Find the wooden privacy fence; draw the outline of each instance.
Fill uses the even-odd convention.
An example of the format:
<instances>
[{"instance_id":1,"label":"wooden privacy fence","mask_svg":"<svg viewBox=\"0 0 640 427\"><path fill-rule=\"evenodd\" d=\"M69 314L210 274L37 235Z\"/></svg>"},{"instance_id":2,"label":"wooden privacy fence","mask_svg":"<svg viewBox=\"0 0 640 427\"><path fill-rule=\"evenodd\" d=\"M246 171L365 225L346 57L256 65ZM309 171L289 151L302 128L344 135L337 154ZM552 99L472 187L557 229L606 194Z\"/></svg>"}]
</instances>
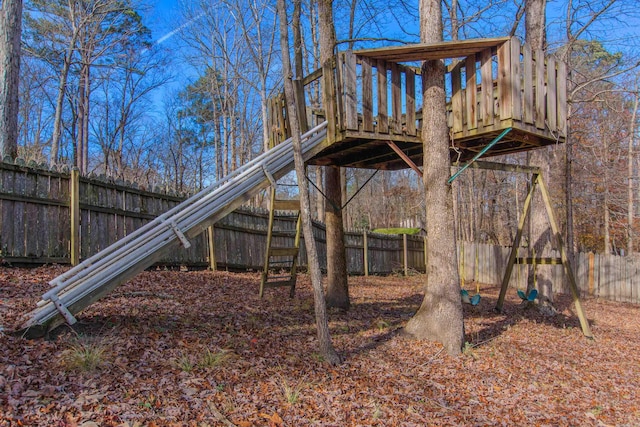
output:
<instances>
[{"instance_id":1,"label":"wooden privacy fence","mask_svg":"<svg viewBox=\"0 0 640 427\"><path fill-rule=\"evenodd\" d=\"M0 162L0 259L12 263L36 264L51 263L67 264L72 262L72 249L75 245L82 259L95 254L181 202L184 197L134 188L131 184L113 182L98 178L80 177L76 174ZM267 211L242 209L232 213L215 224L213 255L209 250L209 237L206 232L192 240L190 249L175 251L160 263L172 265L205 266L217 263L218 267L244 270L261 269L264 261L268 220ZM424 239L420 237L387 236L369 233L352 232L346 234L346 250L349 273L354 274L386 274L396 271L424 271ZM282 246L290 245L292 237L285 232L296 227L292 217L280 217L276 228L285 231L275 235L275 242ZM322 268L326 268L326 249L325 230L323 224L315 223L314 228ZM299 265L306 266L306 252L302 250ZM73 206L78 206L77 221L73 221Z\"/></svg>"},{"instance_id":2,"label":"wooden privacy fence","mask_svg":"<svg viewBox=\"0 0 640 427\"><path fill-rule=\"evenodd\" d=\"M0 259L13 263L57 263L66 264L71 262L71 173L0 163ZM78 243L81 257L85 258L96 253L182 201L183 197L138 189L124 183L116 183L96 178L79 177L77 181L79 213ZM191 248L176 251L161 263L172 265L207 266L217 262L218 268L245 270L261 270L264 260L268 216L265 210L240 209L222 219L214 227L214 248L215 260L211 260L207 232L193 240ZM413 236L391 236L362 232L347 232L345 238L348 270L350 274L379 274L425 272L424 238ZM581 294L640 304L640 258L586 253L576 255L574 269ZM463 242L459 246L460 271L464 280L500 286L509 254L509 247ZM285 231L295 229L294 217L279 217L276 229L285 230L274 237L280 246L290 245L291 235ZM539 266L550 270L555 292L570 293L561 266ZM326 269L326 250L325 229L322 224L314 223L314 233L318 246L321 267ZM526 266L516 265L509 284L513 287L526 288ZM306 266L306 251L300 250L300 265Z\"/></svg>"}]
</instances>

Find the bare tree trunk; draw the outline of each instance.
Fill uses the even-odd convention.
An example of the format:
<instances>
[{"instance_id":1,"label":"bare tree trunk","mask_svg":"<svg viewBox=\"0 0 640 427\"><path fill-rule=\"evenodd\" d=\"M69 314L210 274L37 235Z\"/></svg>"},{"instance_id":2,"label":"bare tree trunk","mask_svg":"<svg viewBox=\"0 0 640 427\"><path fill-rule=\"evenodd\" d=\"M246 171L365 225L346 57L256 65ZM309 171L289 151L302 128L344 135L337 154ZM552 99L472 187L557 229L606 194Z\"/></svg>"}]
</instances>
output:
<instances>
[{"instance_id":1,"label":"bare tree trunk","mask_svg":"<svg viewBox=\"0 0 640 427\"><path fill-rule=\"evenodd\" d=\"M525 7L525 28L526 40L534 51L546 49L546 0L526 0ZM548 220L541 196L536 194L532 206L530 224L530 247L535 253L530 256L541 257L546 252L550 250L550 240L551 234L549 229ZM536 285L539 289L539 295L549 301L553 301L553 292L549 266L529 266L527 281L527 290L533 289ZM543 178L548 179L550 174L549 161L549 149L541 148L528 153L528 165L540 167Z\"/></svg>"},{"instance_id":2,"label":"bare tree trunk","mask_svg":"<svg viewBox=\"0 0 640 427\"><path fill-rule=\"evenodd\" d=\"M627 164L628 168L627 185L628 194L627 207L627 250L628 256L634 252L634 233L633 229L634 215L634 198L633 194L634 164L634 145L636 126L636 121L640 98L640 94L638 92L639 86L637 81L636 83L636 87L634 104L630 126L627 154Z\"/></svg>"},{"instance_id":3,"label":"bare tree trunk","mask_svg":"<svg viewBox=\"0 0 640 427\"><path fill-rule=\"evenodd\" d=\"M347 275L346 254L344 243L344 231L342 217L342 213L339 208L342 204L340 180L340 167L326 167L325 181L328 203L326 203L326 232L327 254L327 306L345 310L349 310L350 304Z\"/></svg>"},{"instance_id":4,"label":"bare tree trunk","mask_svg":"<svg viewBox=\"0 0 640 427\"><path fill-rule=\"evenodd\" d=\"M603 167L602 183L605 189L603 192L603 223L604 231L603 229L604 250L605 254L611 254L612 252L610 228L611 227L610 216L610 195L606 188L610 185L609 169L608 165L609 159L608 160L609 150L609 142L607 138L603 138L602 142L603 146L604 160L605 167Z\"/></svg>"},{"instance_id":5,"label":"bare tree trunk","mask_svg":"<svg viewBox=\"0 0 640 427\"><path fill-rule=\"evenodd\" d=\"M280 41L282 53L285 95L287 107L287 113L290 119L291 133L293 140L293 145L295 168L299 187L300 195L302 225L309 268L313 289L315 314L320 353L330 364L335 365L341 362L340 356L336 352L331 341L328 324L328 319L322 284L322 274L320 268L315 240L313 234L308 186L305 177L305 167L301 149L299 121L295 104L294 90L290 60L285 0L277 0L277 6L280 23Z\"/></svg>"},{"instance_id":6,"label":"bare tree trunk","mask_svg":"<svg viewBox=\"0 0 640 427\"><path fill-rule=\"evenodd\" d=\"M418 311L405 327L406 332L419 339L428 339L441 342L449 354L456 355L460 353L464 340L463 314L460 296L458 264L455 237L451 187L447 182L450 172L449 142L444 85L444 65L442 61L425 61L422 67L423 85L423 121L422 137L424 152L424 175L428 244L428 256L427 275L424 299ZM441 4L440 0L420 0L420 33L422 43L433 43L442 41L443 30Z\"/></svg>"},{"instance_id":7,"label":"bare tree trunk","mask_svg":"<svg viewBox=\"0 0 640 427\"><path fill-rule=\"evenodd\" d=\"M19 92L20 60L21 56L20 45L21 40L22 6L22 0L5 0L0 2L0 156L15 159L17 155L18 125Z\"/></svg>"},{"instance_id":8,"label":"bare tree trunk","mask_svg":"<svg viewBox=\"0 0 640 427\"><path fill-rule=\"evenodd\" d=\"M325 189L328 200L325 206L327 257L327 302L330 307L336 307L347 310L350 306L347 280L346 257L344 245L344 229L342 211L334 208L342 205L342 193L340 168L328 166L325 170ZM336 42L331 0L318 0L319 14L319 36L321 65L325 63L332 58ZM326 105L333 100L324 100L324 105Z\"/></svg>"}]
</instances>

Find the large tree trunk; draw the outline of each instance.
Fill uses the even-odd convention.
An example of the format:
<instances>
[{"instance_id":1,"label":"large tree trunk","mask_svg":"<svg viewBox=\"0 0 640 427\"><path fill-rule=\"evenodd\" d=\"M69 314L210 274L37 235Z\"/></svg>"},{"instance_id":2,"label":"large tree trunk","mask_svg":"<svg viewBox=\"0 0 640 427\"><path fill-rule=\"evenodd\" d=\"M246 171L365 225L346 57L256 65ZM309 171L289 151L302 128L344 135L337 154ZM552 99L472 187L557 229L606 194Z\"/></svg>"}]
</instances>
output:
<instances>
[{"instance_id":1,"label":"large tree trunk","mask_svg":"<svg viewBox=\"0 0 640 427\"><path fill-rule=\"evenodd\" d=\"M328 200L325 206L327 257L327 302L329 306L344 309L348 309L350 305L347 280L346 257L344 245L344 229L342 211L334 208L342 205L342 195L340 173L340 169L336 167L326 167L325 172L325 190ZM332 58L336 41L331 0L318 0L319 12L319 36L321 65L325 63ZM325 105L334 100L323 100Z\"/></svg>"},{"instance_id":2,"label":"large tree trunk","mask_svg":"<svg viewBox=\"0 0 640 427\"><path fill-rule=\"evenodd\" d=\"M295 167L299 189L300 197L302 226L309 268L313 290L317 332L320 352L327 362L333 365L339 364L341 360L332 345L328 324L328 319L322 284L322 274L320 268L315 240L312 227L309 195L301 149L299 121L296 108L289 51L288 33L285 0L277 0L277 6L280 23L280 41L282 53L283 64L284 84L287 112L290 122L293 145Z\"/></svg>"},{"instance_id":3,"label":"large tree trunk","mask_svg":"<svg viewBox=\"0 0 640 427\"><path fill-rule=\"evenodd\" d=\"M463 314L460 296L458 264L455 238L451 186L447 183L450 172L449 143L444 86L444 65L442 61L426 61L422 66L423 86L423 120L422 136L424 151L424 177L428 243L428 259L425 295L419 310L407 324L405 331L416 338L433 340L441 342L448 353L454 355L460 353L464 340ZM425 43L434 43L442 40L441 0L420 0L420 23L421 41Z\"/></svg>"},{"instance_id":4,"label":"large tree trunk","mask_svg":"<svg viewBox=\"0 0 640 427\"><path fill-rule=\"evenodd\" d=\"M21 26L22 18L22 0L5 0L0 2L0 156L15 159L17 155L18 125L19 91Z\"/></svg>"},{"instance_id":5,"label":"large tree trunk","mask_svg":"<svg viewBox=\"0 0 640 427\"><path fill-rule=\"evenodd\" d=\"M551 250L551 235L546 210L541 196L537 193L533 200L530 223L530 246L534 252L529 256L542 257ZM546 0L526 0L525 7L525 28L526 40L534 51L546 49ZM527 290L538 288L541 300L553 301L552 279L549 266L529 266L527 281ZM540 167L543 178L550 179L550 153L548 148L541 148L528 153L528 165Z\"/></svg>"},{"instance_id":6,"label":"large tree trunk","mask_svg":"<svg viewBox=\"0 0 640 427\"><path fill-rule=\"evenodd\" d=\"M342 216L342 212L339 208L342 203L340 179L340 167L326 167L325 181L327 198L325 219L326 223L327 267L327 306L347 310L350 306L347 275L346 254L344 243L344 232Z\"/></svg>"}]
</instances>

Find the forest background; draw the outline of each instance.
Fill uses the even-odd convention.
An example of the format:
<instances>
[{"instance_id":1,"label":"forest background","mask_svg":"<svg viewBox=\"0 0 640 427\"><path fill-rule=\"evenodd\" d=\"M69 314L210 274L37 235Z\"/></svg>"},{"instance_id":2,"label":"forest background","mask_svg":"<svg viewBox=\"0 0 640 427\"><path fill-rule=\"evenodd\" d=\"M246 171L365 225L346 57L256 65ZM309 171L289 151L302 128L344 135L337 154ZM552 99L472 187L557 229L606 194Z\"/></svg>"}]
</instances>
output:
<instances>
[{"instance_id":1,"label":"forest background","mask_svg":"<svg viewBox=\"0 0 640 427\"><path fill-rule=\"evenodd\" d=\"M283 89L275 3L269 0L164 1L155 3L133 0L25 0L23 14L18 156L26 161L58 168L76 166L84 175L94 174L137 183L142 188L188 193L196 191L238 167L267 149L266 99ZM547 178L563 229L575 250L631 254L640 249L640 208L639 103L640 13L634 0L560 0L547 3L548 52L569 63L570 134L566 143L549 148L550 172ZM512 240L528 184L525 177L490 171L466 172L454 185L457 238L476 242L508 245ZM386 46L418 42L418 3L409 1L341 0L333 2L339 50ZM414 171L379 172L342 212L348 229L407 226L424 228L425 210L422 184ZM523 5L511 0L445 0L446 39L523 35ZM319 67L317 2L302 0L303 66L308 74ZM364 184L374 171L346 169L343 196L347 200ZM324 199L313 189L314 217L324 220ZM309 177L323 189L323 169L309 167ZM527 155L514 155L497 160L525 164ZM259 196L251 204L262 205L267 199ZM293 194L298 190L293 186L281 188Z\"/></svg>"}]
</instances>

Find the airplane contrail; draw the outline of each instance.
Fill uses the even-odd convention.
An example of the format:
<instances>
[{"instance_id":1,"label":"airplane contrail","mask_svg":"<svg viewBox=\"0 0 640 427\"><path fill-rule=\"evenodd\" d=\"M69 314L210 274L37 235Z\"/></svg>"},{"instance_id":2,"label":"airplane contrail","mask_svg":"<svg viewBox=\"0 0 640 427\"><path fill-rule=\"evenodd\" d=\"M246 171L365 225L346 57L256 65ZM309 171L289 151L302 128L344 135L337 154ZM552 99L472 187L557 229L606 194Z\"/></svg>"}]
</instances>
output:
<instances>
[{"instance_id":1,"label":"airplane contrail","mask_svg":"<svg viewBox=\"0 0 640 427\"><path fill-rule=\"evenodd\" d=\"M169 32L161 37L157 40L156 40L155 44L158 45L162 43L168 39L172 37L180 31L185 28L192 24L204 15L204 12L201 12L200 14L185 23L181 25L177 28Z\"/></svg>"}]
</instances>

